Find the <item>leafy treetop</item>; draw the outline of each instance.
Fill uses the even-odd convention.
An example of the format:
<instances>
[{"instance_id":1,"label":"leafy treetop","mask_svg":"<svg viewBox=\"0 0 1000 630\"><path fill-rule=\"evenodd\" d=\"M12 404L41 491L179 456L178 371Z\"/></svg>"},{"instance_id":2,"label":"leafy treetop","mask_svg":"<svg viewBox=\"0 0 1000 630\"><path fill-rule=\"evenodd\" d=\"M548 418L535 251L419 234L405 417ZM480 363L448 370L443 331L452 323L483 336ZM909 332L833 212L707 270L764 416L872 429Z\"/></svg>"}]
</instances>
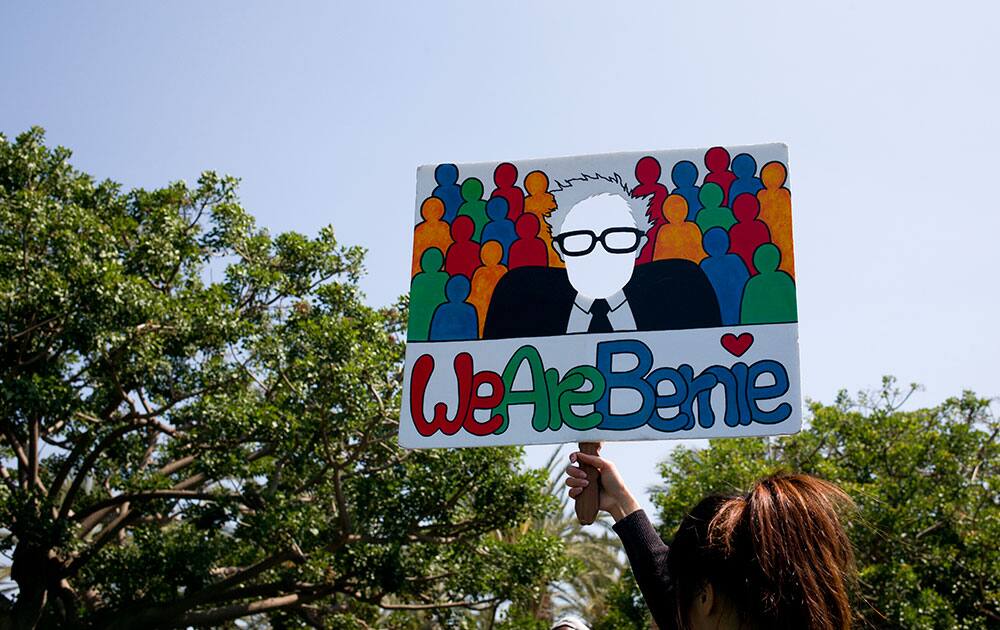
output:
<instances>
[{"instance_id":1,"label":"leafy treetop","mask_svg":"<svg viewBox=\"0 0 1000 630\"><path fill-rule=\"evenodd\" d=\"M539 532L511 538L502 532L552 509L542 473L521 470L517 448L404 451L396 443L405 303L384 310L367 307L358 288L364 251L338 244L330 227L315 237L261 230L238 202L236 180L206 172L193 187L180 182L155 190L125 190L72 169L67 149L49 149L37 127L12 142L0 135L0 521L6 528L0 546L12 559L9 572L17 593L0 598L0 625L22 628L41 626L159 627L224 624L241 617L266 615L275 624L326 627L408 626L417 617L393 615L393 611L420 611L443 624L474 609L537 599L538 591L565 569L561 543Z\"/></svg>"}]
</instances>

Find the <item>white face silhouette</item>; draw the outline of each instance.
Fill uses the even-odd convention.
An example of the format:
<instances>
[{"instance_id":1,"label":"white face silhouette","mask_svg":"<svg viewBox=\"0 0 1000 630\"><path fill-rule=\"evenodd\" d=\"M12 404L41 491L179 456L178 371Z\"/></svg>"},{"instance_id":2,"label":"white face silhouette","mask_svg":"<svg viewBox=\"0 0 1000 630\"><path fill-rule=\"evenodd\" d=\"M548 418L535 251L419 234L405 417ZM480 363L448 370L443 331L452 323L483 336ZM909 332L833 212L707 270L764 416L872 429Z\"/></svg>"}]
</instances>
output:
<instances>
[{"instance_id":1,"label":"white face silhouette","mask_svg":"<svg viewBox=\"0 0 1000 630\"><path fill-rule=\"evenodd\" d=\"M621 290L632 276L637 250L624 253L610 253L599 241L591 252L578 256L563 255L570 283L580 294L593 299L606 299ZM560 229L560 234L581 230L588 230L599 236L607 229L620 227L631 228L637 227L626 201L621 196L610 194L600 194L577 203L568 213Z\"/></svg>"}]
</instances>

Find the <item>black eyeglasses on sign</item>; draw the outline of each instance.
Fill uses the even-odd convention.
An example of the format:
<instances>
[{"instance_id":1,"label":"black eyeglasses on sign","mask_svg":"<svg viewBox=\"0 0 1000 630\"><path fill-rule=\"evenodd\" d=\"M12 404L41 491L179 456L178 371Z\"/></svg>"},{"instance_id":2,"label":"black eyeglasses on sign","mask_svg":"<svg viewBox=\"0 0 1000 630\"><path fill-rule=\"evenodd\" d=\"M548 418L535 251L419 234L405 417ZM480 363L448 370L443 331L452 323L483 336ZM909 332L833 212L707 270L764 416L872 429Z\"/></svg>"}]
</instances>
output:
<instances>
[{"instance_id":1,"label":"black eyeglasses on sign","mask_svg":"<svg viewBox=\"0 0 1000 630\"><path fill-rule=\"evenodd\" d=\"M589 230L576 230L562 233L552 238L563 253L568 256L582 256L590 253L599 241L607 252L618 254L633 252L637 249L644 232L636 228L622 227L613 227L605 230L599 235Z\"/></svg>"}]
</instances>

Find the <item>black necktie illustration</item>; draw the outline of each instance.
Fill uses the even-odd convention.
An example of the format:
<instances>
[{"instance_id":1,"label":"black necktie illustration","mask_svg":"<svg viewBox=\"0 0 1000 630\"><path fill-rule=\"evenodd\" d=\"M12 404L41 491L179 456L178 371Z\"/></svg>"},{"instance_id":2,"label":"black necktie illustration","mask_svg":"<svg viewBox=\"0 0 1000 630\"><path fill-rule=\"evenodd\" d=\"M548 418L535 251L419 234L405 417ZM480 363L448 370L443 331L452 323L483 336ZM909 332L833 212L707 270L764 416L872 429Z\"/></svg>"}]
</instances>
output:
<instances>
[{"instance_id":1,"label":"black necktie illustration","mask_svg":"<svg viewBox=\"0 0 1000 630\"><path fill-rule=\"evenodd\" d=\"M608 317L611 308L605 299L596 299L591 306L590 312L591 316L587 331L589 333L602 333L611 332L614 330Z\"/></svg>"}]
</instances>

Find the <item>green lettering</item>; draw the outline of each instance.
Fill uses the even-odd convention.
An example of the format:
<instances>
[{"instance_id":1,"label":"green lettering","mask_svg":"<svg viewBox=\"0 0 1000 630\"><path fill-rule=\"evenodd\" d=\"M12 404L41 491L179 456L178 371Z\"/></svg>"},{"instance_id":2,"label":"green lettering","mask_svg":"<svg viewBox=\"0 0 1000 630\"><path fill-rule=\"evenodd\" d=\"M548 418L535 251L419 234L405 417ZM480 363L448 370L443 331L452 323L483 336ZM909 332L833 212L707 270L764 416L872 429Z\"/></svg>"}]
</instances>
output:
<instances>
[{"instance_id":1,"label":"green lettering","mask_svg":"<svg viewBox=\"0 0 1000 630\"><path fill-rule=\"evenodd\" d=\"M602 422L603 416L596 410L582 416L575 413L571 407L575 405L591 405L597 402L604 393L606 382L602 373L594 367L584 365L575 367L568 372L560 385L560 394L558 400L558 408L563 421L573 429L582 431L595 428ZM579 391L586 381L591 382L591 389L584 391Z\"/></svg>"},{"instance_id":2,"label":"green lettering","mask_svg":"<svg viewBox=\"0 0 1000 630\"><path fill-rule=\"evenodd\" d=\"M506 391L499 406L493 410L492 414L500 414L503 424L493 433L502 434L507 430L509 423L509 407L513 405L533 404L532 426L537 431L543 431L549 424L550 407L543 362L538 352L533 346L527 345L520 348L511 356L501 376ZM532 384L531 389L521 390L513 390L513 384L524 362L527 362Z\"/></svg>"}]
</instances>

